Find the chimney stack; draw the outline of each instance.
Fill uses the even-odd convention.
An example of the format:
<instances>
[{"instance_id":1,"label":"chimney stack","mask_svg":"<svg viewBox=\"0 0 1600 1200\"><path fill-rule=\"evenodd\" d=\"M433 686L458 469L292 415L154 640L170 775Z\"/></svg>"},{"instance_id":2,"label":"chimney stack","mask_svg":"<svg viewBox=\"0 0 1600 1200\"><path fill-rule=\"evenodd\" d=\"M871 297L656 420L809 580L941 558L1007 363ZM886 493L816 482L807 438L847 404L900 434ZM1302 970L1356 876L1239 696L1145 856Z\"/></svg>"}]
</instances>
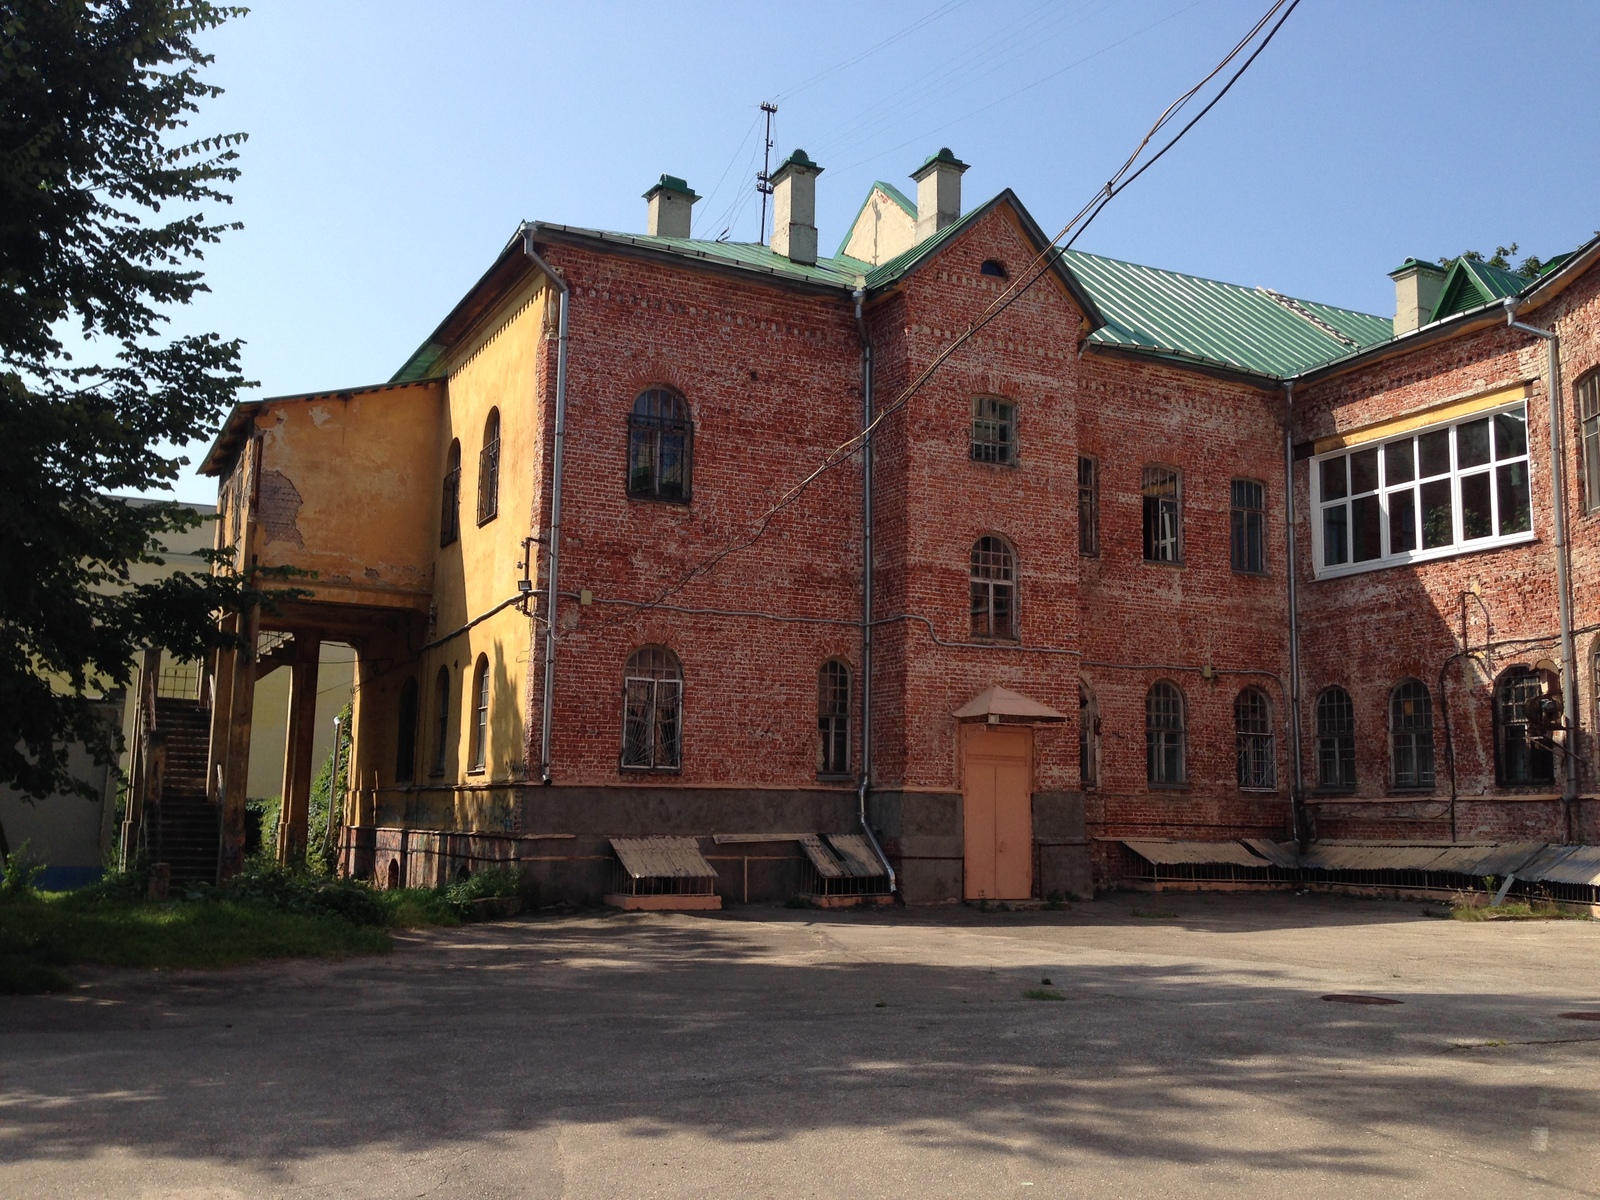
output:
<instances>
[{"instance_id":1,"label":"chimney stack","mask_svg":"<svg viewBox=\"0 0 1600 1200\"><path fill-rule=\"evenodd\" d=\"M694 204L700 197L692 191L683 179L662 173L658 183L643 195L648 202L647 234L653 236L688 239L691 235L691 211Z\"/></svg>"},{"instance_id":2,"label":"chimney stack","mask_svg":"<svg viewBox=\"0 0 1600 1200\"><path fill-rule=\"evenodd\" d=\"M1395 281L1396 297L1396 312L1393 323L1394 336L1412 331L1431 320L1433 311L1439 299L1447 272L1437 264L1414 258L1409 258L1389 275Z\"/></svg>"},{"instance_id":3,"label":"chimney stack","mask_svg":"<svg viewBox=\"0 0 1600 1200\"><path fill-rule=\"evenodd\" d=\"M824 170L811 160L803 149L796 149L779 167L772 177L774 204L774 225L771 241L771 249L797 263L811 265L816 263L818 256L818 234L815 225L815 179Z\"/></svg>"},{"instance_id":4,"label":"chimney stack","mask_svg":"<svg viewBox=\"0 0 1600 1200\"><path fill-rule=\"evenodd\" d=\"M942 148L909 176L917 183L917 214L915 234L918 243L958 220L961 214L961 176L969 167L957 159L949 148Z\"/></svg>"}]
</instances>

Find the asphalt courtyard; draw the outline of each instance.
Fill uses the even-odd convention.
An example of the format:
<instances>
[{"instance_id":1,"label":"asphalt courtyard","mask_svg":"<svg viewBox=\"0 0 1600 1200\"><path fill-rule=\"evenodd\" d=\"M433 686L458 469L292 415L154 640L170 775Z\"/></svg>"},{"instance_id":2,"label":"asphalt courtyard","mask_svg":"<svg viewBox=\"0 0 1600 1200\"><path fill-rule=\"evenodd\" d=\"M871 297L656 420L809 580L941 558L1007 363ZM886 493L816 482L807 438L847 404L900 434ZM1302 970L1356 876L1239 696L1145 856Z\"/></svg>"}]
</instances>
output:
<instances>
[{"instance_id":1,"label":"asphalt courtyard","mask_svg":"<svg viewBox=\"0 0 1600 1200\"><path fill-rule=\"evenodd\" d=\"M847 914L756 908L699 916L604 913L546 916L404 937L391 957L205 972L84 972L74 994L0 1000L0 1196L576 1196L1247 1196L1600 1195L1600 1023L1560 1015L1600 1011L1600 922L1468 923L1424 918L1419 903L1282 895L1114 895L1061 912L983 913L964 908ZM1326 1001L1335 993L1400 1003Z\"/></svg>"}]
</instances>

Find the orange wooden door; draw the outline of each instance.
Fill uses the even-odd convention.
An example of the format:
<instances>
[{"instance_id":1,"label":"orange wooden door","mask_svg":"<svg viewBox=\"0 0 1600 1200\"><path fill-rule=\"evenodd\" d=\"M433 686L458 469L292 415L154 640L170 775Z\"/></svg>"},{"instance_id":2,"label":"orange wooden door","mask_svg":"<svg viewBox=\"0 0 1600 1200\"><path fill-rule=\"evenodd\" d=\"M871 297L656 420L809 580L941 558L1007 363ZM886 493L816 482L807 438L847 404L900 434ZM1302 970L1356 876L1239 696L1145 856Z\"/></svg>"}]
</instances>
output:
<instances>
[{"instance_id":1,"label":"orange wooden door","mask_svg":"<svg viewBox=\"0 0 1600 1200\"><path fill-rule=\"evenodd\" d=\"M1026 899L1032 895L1031 729L970 727L964 728L963 783L965 855L964 892L967 899Z\"/></svg>"}]
</instances>

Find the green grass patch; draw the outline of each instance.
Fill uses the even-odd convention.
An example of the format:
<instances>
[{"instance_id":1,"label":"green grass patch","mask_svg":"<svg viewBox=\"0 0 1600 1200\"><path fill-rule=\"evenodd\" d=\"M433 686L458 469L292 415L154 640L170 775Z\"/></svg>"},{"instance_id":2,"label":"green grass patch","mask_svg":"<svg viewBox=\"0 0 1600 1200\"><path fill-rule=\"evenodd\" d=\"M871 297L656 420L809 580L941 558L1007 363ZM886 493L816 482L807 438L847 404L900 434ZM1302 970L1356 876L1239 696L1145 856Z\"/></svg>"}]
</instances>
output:
<instances>
[{"instance_id":1,"label":"green grass patch","mask_svg":"<svg viewBox=\"0 0 1600 1200\"><path fill-rule=\"evenodd\" d=\"M1497 907L1483 906L1459 906L1452 909L1450 915L1454 920L1470 922L1548 920L1570 920L1581 919L1578 915L1561 909L1552 904L1532 904L1528 902L1507 902Z\"/></svg>"},{"instance_id":2,"label":"green grass patch","mask_svg":"<svg viewBox=\"0 0 1600 1200\"><path fill-rule=\"evenodd\" d=\"M1040 1001L1064 1001L1065 997L1061 992L1048 988L1033 988L1025 990L1022 994L1025 999Z\"/></svg>"}]
</instances>

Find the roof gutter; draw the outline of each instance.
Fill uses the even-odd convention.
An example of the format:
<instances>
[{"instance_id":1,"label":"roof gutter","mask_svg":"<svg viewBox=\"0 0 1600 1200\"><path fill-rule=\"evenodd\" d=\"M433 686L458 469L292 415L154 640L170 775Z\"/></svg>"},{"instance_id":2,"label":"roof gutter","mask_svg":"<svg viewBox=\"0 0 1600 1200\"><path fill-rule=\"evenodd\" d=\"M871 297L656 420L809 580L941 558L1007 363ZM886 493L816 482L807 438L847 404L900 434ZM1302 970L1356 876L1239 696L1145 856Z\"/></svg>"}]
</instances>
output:
<instances>
[{"instance_id":1,"label":"roof gutter","mask_svg":"<svg viewBox=\"0 0 1600 1200\"><path fill-rule=\"evenodd\" d=\"M1507 325L1511 328L1544 339L1547 355L1545 380L1548 399L1553 521L1553 544L1556 560L1556 578L1563 682L1562 691L1564 728L1563 799L1568 824L1567 841L1571 840L1572 803L1577 797L1577 771L1573 743L1578 726L1576 692L1578 679L1573 634L1568 556L1560 379L1559 334L1517 321L1519 299L1513 296L1504 302Z\"/></svg>"},{"instance_id":2,"label":"roof gutter","mask_svg":"<svg viewBox=\"0 0 1600 1200\"><path fill-rule=\"evenodd\" d=\"M559 292L554 427L552 457L551 512L547 544L547 576L544 589L546 598L541 729L540 777L544 785L552 784L551 755L557 638L558 577L561 540L562 492L568 351L569 286L536 251L533 238L534 226L525 224L522 228L522 251Z\"/></svg>"}]
</instances>

